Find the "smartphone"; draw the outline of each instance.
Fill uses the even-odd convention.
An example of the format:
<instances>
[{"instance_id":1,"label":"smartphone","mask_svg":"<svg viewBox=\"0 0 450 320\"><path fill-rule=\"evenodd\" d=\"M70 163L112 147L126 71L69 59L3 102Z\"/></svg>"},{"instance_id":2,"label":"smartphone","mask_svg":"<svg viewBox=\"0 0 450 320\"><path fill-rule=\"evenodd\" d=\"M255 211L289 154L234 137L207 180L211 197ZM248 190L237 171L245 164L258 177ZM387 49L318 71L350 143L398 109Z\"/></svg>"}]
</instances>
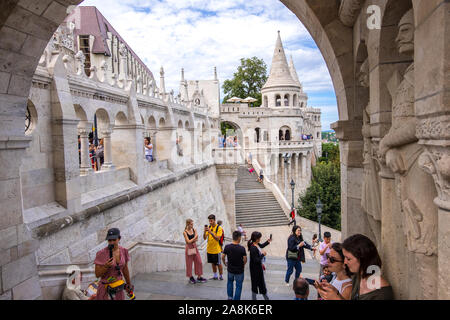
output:
<instances>
[{"instance_id":1,"label":"smartphone","mask_svg":"<svg viewBox=\"0 0 450 320\"><path fill-rule=\"evenodd\" d=\"M317 281L314 281L314 287L317 289L325 290L324 289L321 284Z\"/></svg>"},{"instance_id":2,"label":"smartphone","mask_svg":"<svg viewBox=\"0 0 450 320\"><path fill-rule=\"evenodd\" d=\"M272 234L270 234L270 238L272 241Z\"/></svg>"},{"instance_id":3,"label":"smartphone","mask_svg":"<svg viewBox=\"0 0 450 320\"><path fill-rule=\"evenodd\" d=\"M307 281L309 285L313 285L314 287L315 283L315 280L309 278L305 278L306 282Z\"/></svg>"}]
</instances>

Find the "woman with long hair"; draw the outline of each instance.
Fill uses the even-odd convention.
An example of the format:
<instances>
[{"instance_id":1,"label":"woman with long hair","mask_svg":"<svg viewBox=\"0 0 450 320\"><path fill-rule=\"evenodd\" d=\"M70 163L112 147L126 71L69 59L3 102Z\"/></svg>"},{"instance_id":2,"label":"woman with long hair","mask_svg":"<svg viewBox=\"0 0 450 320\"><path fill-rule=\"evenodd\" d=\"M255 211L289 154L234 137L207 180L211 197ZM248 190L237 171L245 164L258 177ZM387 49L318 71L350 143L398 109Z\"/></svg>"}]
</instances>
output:
<instances>
[{"instance_id":1,"label":"woman with long hair","mask_svg":"<svg viewBox=\"0 0 450 320\"><path fill-rule=\"evenodd\" d=\"M345 264L353 275L352 280L352 289L350 297L351 300L390 300L394 299L392 287L381 275L381 269L382 263L375 244L367 237L361 234L356 234L346 238L342 244L342 248ZM319 291L322 297L329 299L339 299L344 300L345 298L332 284L322 283L323 290Z\"/></svg>"},{"instance_id":2,"label":"woman with long hair","mask_svg":"<svg viewBox=\"0 0 450 320\"><path fill-rule=\"evenodd\" d=\"M289 281L294 269L296 270L295 275L295 280L299 277L302 270L301 262L305 262L305 257L304 248L311 250L313 249L309 244L305 242L302 235L300 226L297 225L292 228L292 233L289 237L287 241L287 248L286 252L287 268L285 279L286 286L289 286Z\"/></svg>"},{"instance_id":3,"label":"woman with long hair","mask_svg":"<svg viewBox=\"0 0 450 320\"><path fill-rule=\"evenodd\" d=\"M352 280L351 278L352 274L344 262L345 259L341 243L333 243L331 247L330 252L327 254L328 266L329 271L334 273L334 276L331 281L330 284L336 288L338 292L345 300L349 300L351 296L352 288ZM325 296L320 296L325 300L331 300L334 298L333 295L328 296L326 293Z\"/></svg>"},{"instance_id":4,"label":"woman with long hair","mask_svg":"<svg viewBox=\"0 0 450 320\"><path fill-rule=\"evenodd\" d=\"M198 282L206 282L207 280L202 277L203 270L202 269L202 262L200 254L197 247L196 243L198 239L198 235L196 231L193 227L193 219L186 219L186 226L183 235L185 239L186 245L185 249L186 271L186 275L189 279L190 283L194 284ZM194 271L197 276L197 280L193 278L192 271L192 263L194 263Z\"/></svg>"},{"instance_id":5,"label":"woman with long hair","mask_svg":"<svg viewBox=\"0 0 450 320\"><path fill-rule=\"evenodd\" d=\"M251 238L248 242L248 248L250 255L250 271L252 291L252 299L257 301L256 296L258 293L262 294L265 300L269 300L269 297L267 295L267 290L264 278L263 259L267 253L261 250L259 244L261 240L262 235L259 231L255 231L251 234Z\"/></svg>"}]
</instances>

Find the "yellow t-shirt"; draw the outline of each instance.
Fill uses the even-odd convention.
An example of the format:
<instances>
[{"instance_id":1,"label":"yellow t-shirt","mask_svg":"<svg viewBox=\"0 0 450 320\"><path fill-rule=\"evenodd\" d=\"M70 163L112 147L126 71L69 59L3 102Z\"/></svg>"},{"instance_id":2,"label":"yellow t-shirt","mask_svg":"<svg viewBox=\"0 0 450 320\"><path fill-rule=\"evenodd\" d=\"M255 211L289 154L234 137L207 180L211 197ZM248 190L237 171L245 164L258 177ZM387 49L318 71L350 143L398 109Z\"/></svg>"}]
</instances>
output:
<instances>
[{"instance_id":1,"label":"yellow t-shirt","mask_svg":"<svg viewBox=\"0 0 450 320\"><path fill-rule=\"evenodd\" d=\"M208 232L208 234L207 253L212 254L217 254L221 252L222 250L219 241L215 240ZM222 235L223 231L222 227L221 227L216 224L217 225L213 227L209 226L210 231L213 233L218 237L220 238ZM217 233L215 232L217 229Z\"/></svg>"}]
</instances>

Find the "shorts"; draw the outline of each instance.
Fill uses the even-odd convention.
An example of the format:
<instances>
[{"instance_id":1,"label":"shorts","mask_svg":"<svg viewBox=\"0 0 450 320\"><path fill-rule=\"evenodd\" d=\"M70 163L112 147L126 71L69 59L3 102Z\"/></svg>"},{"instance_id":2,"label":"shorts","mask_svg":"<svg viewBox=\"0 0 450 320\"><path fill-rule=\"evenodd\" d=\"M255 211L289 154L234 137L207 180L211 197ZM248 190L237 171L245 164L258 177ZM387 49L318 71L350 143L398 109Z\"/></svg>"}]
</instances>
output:
<instances>
[{"instance_id":1,"label":"shorts","mask_svg":"<svg viewBox=\"0 0 450 320\"><path fill-rule=\"evenodd\" d=\"M152 162L153 162L153 156L151 155L147 155L145 156L147 161Z\"/></svg>"},{"instance_id":2,"label":"shorts","mask_svg":"<svg viewBox=\"0 0 450 320\"><path fill-rule=\"evenodd\" d=\"M207 253L207 262L210 263L217 265L220 265L221 263L221 253L215 254L213 254Z\"/></svg>"}]
</instances>

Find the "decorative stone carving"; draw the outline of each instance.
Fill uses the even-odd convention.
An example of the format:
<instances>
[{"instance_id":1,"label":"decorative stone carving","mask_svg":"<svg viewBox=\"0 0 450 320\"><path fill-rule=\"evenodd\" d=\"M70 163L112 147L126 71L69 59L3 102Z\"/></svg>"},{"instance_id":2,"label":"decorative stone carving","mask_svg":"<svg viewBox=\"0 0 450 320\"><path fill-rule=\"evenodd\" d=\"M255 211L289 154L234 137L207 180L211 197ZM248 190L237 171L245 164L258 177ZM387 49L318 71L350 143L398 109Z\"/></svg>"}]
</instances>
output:
<instances>
[{"instance_id":1,"label":"decorative stone carving","mask_svg":"<svg viewBox=\"0 0 450 320\"><path fill-rule=\"evenodd\" d=\"M379 170L376 161L371 157L374 155L370 132L370 101L363 112L363 122L362 133L364 141L363 156L363 165L364 175L362 185L361 205L364 211L366 212L369 225L375 237L378 246L380 247L381 243L381 205L380 178L378 174ZM361 66L360 70L359 79L361 86L368 88L369 86L369 68L368 59L366 59Z\"/></svg>"},{"instance_id":2,"label":"decorative stone carving","mask_svg":"<svg viewBox=\"0 0 450 320\"><path fill-rule=\"evenodd\" d=\"M401 209L404 221L404 228L407 237L408 249L414 252L429 255L435 254L437 249L436 229L437 219L437 211L432 198L423 190L427 188L433 188L432 182L418 166L418 158L424 149L419 145L415 134L416 122L414 107L414 62L406 70L402 80L397 73L391 79L387 85L392 97L392 127L386 135L380 142L380 154L384 156L387 165L395 175L397 195L401 202ZM413 13L410 9L399 22L399 33L396 40L400 53L413 56L414 50L414 30ZM423 185L417 184L418 180L428 184Z\"/></svg>"},{"instance_id":3,"label":"decorative stone carving","mask_svg":"<svg viewBox=\"0 0 450 320\"><path fill-rule=\"evenodd\" d=\"M422 169L433 177L435 184L438 196L439 197L435 199L435 203L441 207L450 210L450 155L444 154L437 150L428 150L423 152L419 158L419 164Z\"/></svg>"},{"instance_id":4,"label":"decorative stone carving","mask_svg":"<svg viewBox=\"0 0 450 320\"><path fill-rule=\"evenodd\" d=\"M352 28L361 10L362 2L364 1L360 0L342 0L341 3L339 10L339 17L342 23L347 26Z\"/></svg>"},{"instance_id":5,"label":"decorative stone carving","mask_svg":"<svg viewBox=\"0 0 450 320\"><path fill-rule=\"evenodd\" d=\"M80 76L85 76L85 62L86 58L83 52L80 49L75 56L76 66L77 69L76 74Z\"/></svg>"}]
</instances>

